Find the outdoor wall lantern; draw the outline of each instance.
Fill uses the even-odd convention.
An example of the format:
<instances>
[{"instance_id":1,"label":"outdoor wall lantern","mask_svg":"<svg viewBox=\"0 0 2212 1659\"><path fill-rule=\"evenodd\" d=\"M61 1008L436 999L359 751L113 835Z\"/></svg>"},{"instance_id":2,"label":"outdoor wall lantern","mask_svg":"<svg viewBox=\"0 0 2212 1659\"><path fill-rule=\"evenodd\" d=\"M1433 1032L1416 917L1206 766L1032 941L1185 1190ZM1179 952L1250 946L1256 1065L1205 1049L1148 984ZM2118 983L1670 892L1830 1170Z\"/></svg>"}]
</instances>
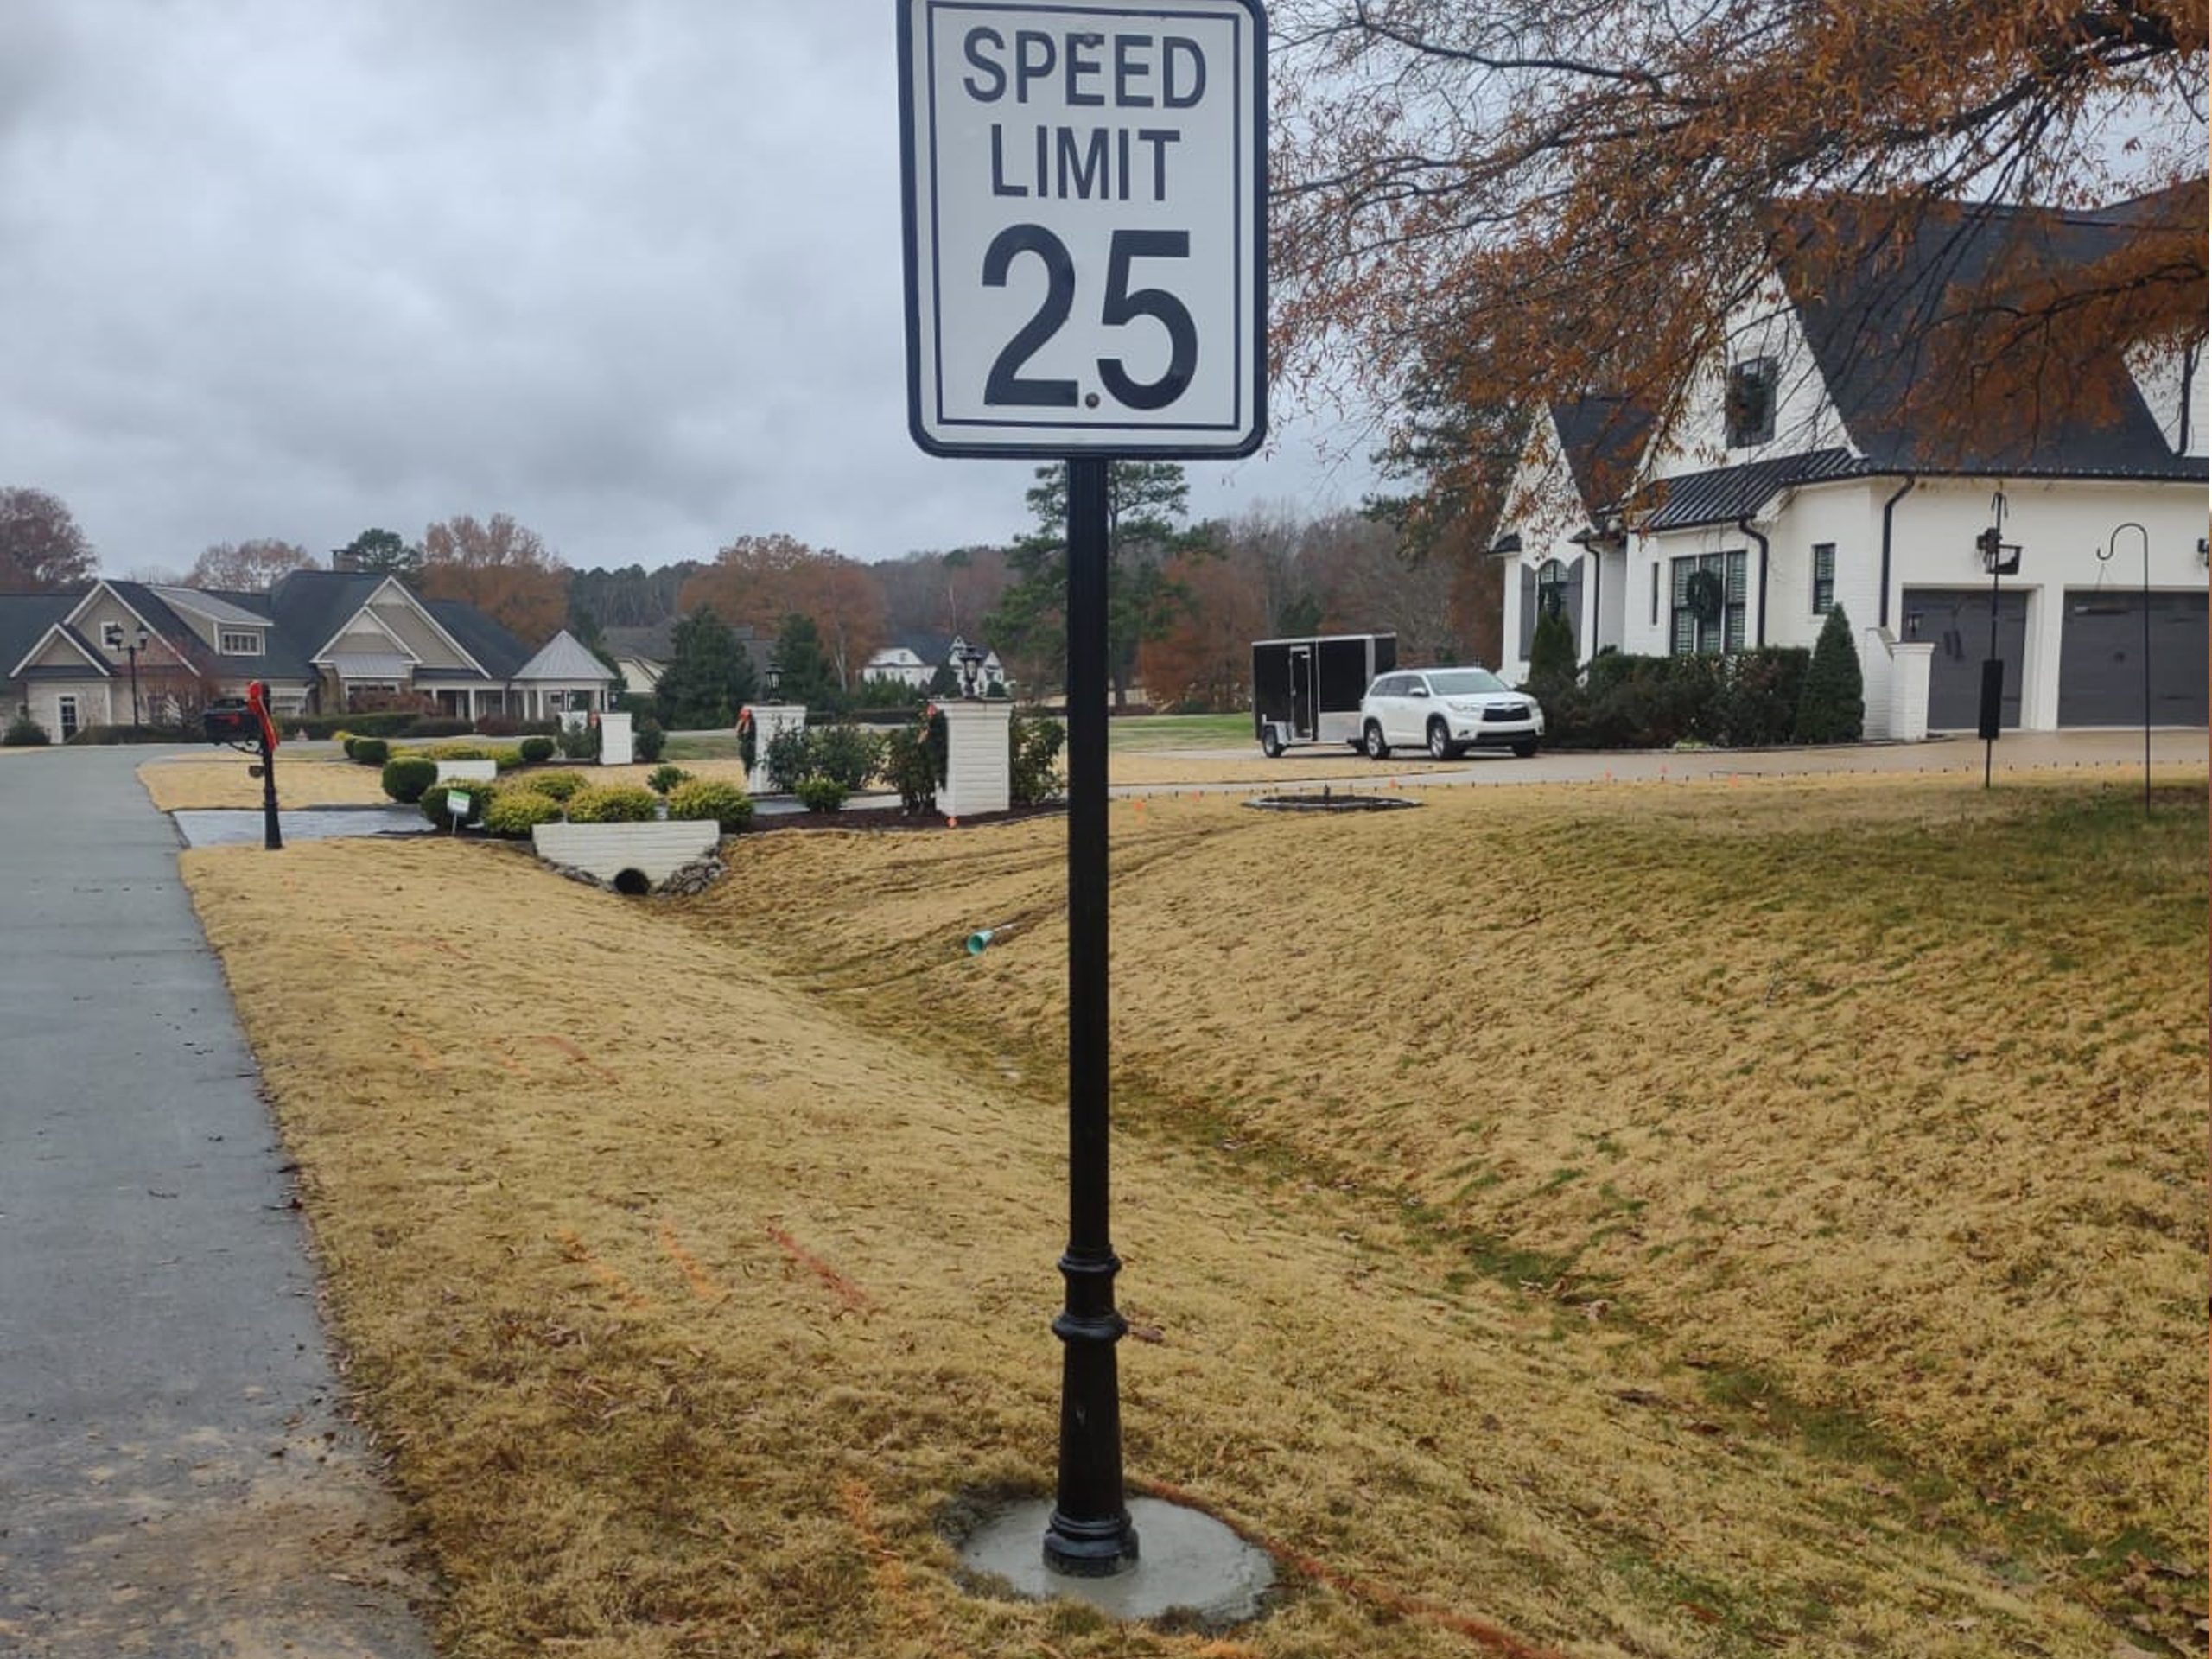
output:
<instances>
[{"instance_id":1,"label":"outdoor wall lantern","mask_svg":"<svg viewBox=\"0 0 2212 1659\"><path fill-rule=\"evenodd\" d=\"M766 668L766 679L768 696L772 702L779 699L780 689L781 671L779 664L775 658L770 657Z\"/></svg>"},{"instance_id":2,"label":"outdoor wall lantern","mask_svg":"<svg viewBox=\"0 0 2212 1659\"><path fill-rule=\"evenodd\" d=\"M964 697L972 699L977 696L981 668L985 659L985 653L975 645L964 644L957 654L960 664Z\"/></svg>"}]
</instances>

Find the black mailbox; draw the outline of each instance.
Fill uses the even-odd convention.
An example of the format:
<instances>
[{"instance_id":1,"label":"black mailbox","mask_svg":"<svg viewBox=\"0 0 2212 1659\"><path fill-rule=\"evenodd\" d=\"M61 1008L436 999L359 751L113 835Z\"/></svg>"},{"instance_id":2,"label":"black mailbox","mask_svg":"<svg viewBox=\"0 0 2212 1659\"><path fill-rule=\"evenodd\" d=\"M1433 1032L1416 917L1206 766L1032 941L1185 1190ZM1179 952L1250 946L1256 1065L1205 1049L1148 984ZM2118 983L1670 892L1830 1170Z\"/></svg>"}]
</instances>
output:
<instances>
[{"instance_id":1,"label":"black mailbox","mask_svg":"<svg viewBox=\"0 0 2212 1659\"><path fill-rule=\"evenodd\" d=\"M259 723L246 700L240 698L218 698L211 702L204 713L205 739L211 743L258 743L261 736Z\"/></svg>"}]
</instances>

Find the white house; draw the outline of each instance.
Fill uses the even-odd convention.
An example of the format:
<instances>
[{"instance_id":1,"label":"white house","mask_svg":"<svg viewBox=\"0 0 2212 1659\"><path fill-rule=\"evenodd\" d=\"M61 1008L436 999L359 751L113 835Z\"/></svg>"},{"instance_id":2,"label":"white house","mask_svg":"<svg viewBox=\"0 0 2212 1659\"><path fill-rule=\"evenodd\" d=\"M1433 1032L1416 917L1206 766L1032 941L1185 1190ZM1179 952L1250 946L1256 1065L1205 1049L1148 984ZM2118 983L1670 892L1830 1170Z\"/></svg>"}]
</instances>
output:
<instances>
[{"instance_id":1,"label":"white house","mask_svg":"<svg viewBox=\"0 0 2212 1659\"><path fill-rule=\"evenodd\" d=\"M1968 276L2057 280L2093 265L2137 231L2140 202L2094 212L1967 207L1878 262L1843 263L1807 237L1778 235L1769 281L1730 321L1725 350L1695 369L1665 423L1602 398L1560 406L1538 424L1523 454L1494 550L1510 562L1504 592L1505 675L1522 677L1537 609L1554 606L1569 619L1582 660L1608 647L1635 654L1728 652L1765 645L1811 645L1833 605L1852 620L1866 675L1869 732L1903 736L1974 726L1993 610L2005 724L2034 729L2135 723L2144 715L2145 607L2149 613L2148 685L2154 723L2196 727L2207 722L2206 400L2202 336L2167 349L2005 370L2001 320L1939 303ZM1993 525L2018 569L1992 576L1976 538ZM1932 404L1934 388L1980 386L1967 412Z\"/></svg>"},{"instance_id":2,"label":"white house","mask_svg":"<svg viewBox=\"0 0 2212 1659\"><path fill-rule=\"evenodd\" d=\"M962 634L908 634L874 652L863 668L863 676L897 679L912 687L928 688L942 668L949 670L957 684L964 675L963 654L970 648ZM982 654L976 677L977 691L988 695L990 687L1006 688L1005 669L995 650L986 645L978 646Z\"/></svg>"}]
</instances>

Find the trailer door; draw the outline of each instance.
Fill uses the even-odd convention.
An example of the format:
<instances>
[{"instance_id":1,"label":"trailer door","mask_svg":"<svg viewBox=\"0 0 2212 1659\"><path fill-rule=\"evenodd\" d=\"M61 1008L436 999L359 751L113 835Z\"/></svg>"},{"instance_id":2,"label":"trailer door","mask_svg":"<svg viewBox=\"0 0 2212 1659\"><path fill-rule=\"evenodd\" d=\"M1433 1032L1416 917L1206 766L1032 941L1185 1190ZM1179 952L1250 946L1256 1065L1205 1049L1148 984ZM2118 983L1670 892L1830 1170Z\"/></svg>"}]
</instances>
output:
<instances>
[{"instance_id":1,"label":"trailer door","mask_svg":"<svg viewBox=\"0 0 2212 1659\"><path fill-rule=\"evenodd\" d=\"M1315 738L1315 659L1313 649L1308 645L1294 645L1290 652L1290 671L1292 698L1291 723L1296 738L1311 741Z\"/></svg>"}]
</instances>

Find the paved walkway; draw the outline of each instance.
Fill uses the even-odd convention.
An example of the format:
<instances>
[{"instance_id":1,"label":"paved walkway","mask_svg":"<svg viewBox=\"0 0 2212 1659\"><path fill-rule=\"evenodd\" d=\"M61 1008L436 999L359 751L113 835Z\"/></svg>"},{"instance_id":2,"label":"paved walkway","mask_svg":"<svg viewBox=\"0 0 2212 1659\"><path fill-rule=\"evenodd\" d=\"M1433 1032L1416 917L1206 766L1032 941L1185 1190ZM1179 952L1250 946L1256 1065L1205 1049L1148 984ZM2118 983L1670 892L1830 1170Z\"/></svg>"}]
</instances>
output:
<instances>
[{"instance_id":1,"label":"paved walkway","mask_svg":"<svg viewBox=\"0 0 2212 1659\"><path fill-rule=\"evenodd\" d=\"M0 758L0 1649L17 1659L213 1659L283 1655L427 1659L432 1649L408 1599L418 1592L397 1541L402 1520L342 1408L285 1163L223 979L180 883L177 835L132 776L143 753L126 747Z\"/></svg>"}]
</instances>

